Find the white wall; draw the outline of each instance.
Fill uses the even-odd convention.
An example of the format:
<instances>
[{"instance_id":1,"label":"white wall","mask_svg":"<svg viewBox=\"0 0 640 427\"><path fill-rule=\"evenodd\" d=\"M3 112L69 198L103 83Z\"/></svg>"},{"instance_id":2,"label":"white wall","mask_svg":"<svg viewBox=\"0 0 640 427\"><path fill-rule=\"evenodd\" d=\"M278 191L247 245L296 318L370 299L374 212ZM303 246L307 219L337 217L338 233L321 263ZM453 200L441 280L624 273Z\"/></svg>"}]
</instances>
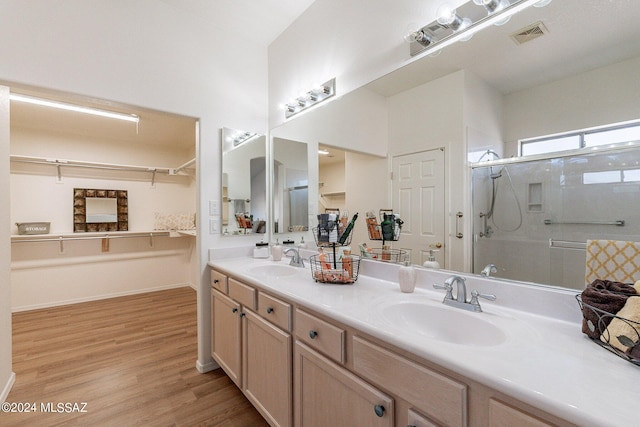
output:
<instances>
[{"instance_id":1,"label":"white wall","mask_svg":"<svg viewBox=\"0 0 640 427\"><path fill-rule=\"evenodd\" d=\"M136 1L68 0L59 3L46 0L0 0L0 39L13 41L0 44L0 79L86 95L194 117L200 119L198 155L198 219L201 232L197 240L199 257L198 298L199 335L198 366L201 371L213 366L209 351L210 322L209 289L206 265L209 247L238 244L236 240L209 234L208 200L220 200L220 128L225 126L267 133L267 49L239 34L225 33L193 14L184 12L157 0L140 0ZM0 338L4 343L10 339L4 330Z\"/></svg>"},{"instance_id":2,"label":"white wall","mask_svg":"<svg viewBox=\"0 0 640 427\"><path fill-rule=\"evenodd\" d=\"M0 229L0 402L4 402L14 381L15 375L12 371L11 304L11 288L10 265L11 252L10 243L10 228L3 225ZM10 190L9 182L6 178L9 174L9 139L10 135L9 114L9 88L0 85L0 178L0 194L5 195L0 206L0 224L8 224L10 216L10 205L7 196Z\"/></svg>"},{"instance_id":3,"label":"white wall","mask_svg":"<svg viewBox=\"0 0 640 427\"><path fill-rule=\"evenodd\" d=\"M517 155L517 140L592 127L640 118L640 81L637 76L640 65L640 57L638 57L533 88L504 96L504 139L509 145L509 155Z\"/></svg>"},{"instance_id":4,"label":"white wall","mask_svg":"<svg viewBox=\"0 0 640 427\"><path fill-rule=\"evenodd\" d=\"M408 44L403 39L409 23L431 22L436 15L436 11L442 2L435 0L396 0L392 2L376 0L317 0L278 38L269 47L269 124L272 128L284 122L284 114L279 106L312 87L314 83L321 83L335 76L338 94L343 95L390 72L411 61L408 57ZM461 5L466 0L453 0L452 5Z\"/></svg>"},{"instance_id":5,"label":"white wall","mask_svg":"<svg viewBox=\"0 0 640 427\"><path fill-rule=\"evenodd\" d=\"M465 266L464 243L455 237L455 213L465 209L463 196L465 193L464 182L464 160L466 153L464 117L464 107L465 73L460 71L390 97L388 101L389 109L389 151L391 156L407 154L439 148L445 148L445 174L446 178L445 211L447 220L445 242L445 265L447 269L464 270Z\"/></svg>"}]
</instances>

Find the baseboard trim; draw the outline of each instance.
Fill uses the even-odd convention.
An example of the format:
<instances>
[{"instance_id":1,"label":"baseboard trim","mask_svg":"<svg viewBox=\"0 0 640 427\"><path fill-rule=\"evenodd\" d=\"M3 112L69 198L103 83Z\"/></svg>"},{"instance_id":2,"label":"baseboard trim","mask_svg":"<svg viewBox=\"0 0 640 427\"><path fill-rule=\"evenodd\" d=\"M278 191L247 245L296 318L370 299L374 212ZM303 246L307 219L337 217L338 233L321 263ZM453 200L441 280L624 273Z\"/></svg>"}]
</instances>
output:
<instances>
[{"instance_id":1,"label":"baseboard trim","mask_svg":"<svg viewBox=\"0 0 640 427\"><path fill-rule=\"evenodd\" d=\"M197 369L199 373L204 373L215 370L220 368L220 367L212 358L204 364L199 361L201 360L196 360L196 369Z\"/></svg>"},{"instance_id":2,"label":"baseboard trim","mask_svg":"<svg viewBox=\"0 0 640 427\"><path fill-rule=\"evenodd\" d=\"M11 372L7 382L0 395L0 403L4 403L6 400L15 382L16 376L14 372Z\"/></svg>"},{"instance_id":3,"label":"baseboard trim","mask_svg":"<svg viewBox=\"0 0 640 427\"><path fill-rule=\"evenodd\" d=\"M184 287L190 287L197 291L196 286L192 283L183 283L166 285L154 287L114 293L97 295L88 297L50 302L46 303L23 306L16 307L12 307L12 311L13 313L40 309L66 305L87 302L118 297L158 291Z\"/></svg>"}]
</instances>

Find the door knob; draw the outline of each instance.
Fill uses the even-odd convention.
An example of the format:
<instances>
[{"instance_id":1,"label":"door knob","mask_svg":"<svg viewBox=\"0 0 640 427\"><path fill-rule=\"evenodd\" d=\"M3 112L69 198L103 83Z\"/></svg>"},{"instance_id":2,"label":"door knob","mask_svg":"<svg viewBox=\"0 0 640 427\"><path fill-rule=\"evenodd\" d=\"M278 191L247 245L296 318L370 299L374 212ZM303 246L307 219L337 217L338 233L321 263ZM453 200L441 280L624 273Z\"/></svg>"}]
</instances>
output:
<instances>
[{"instance_id":1,"label":"door knob","mask_svg":"<svg viewBox=\"0 0 640 427\"><path fill-rule=\"evenodd\" d=\"M434 244L435 248L439 248L438 249L442 248L442 243L440 242L438 242Z\"/></svg>"}]
</instances>

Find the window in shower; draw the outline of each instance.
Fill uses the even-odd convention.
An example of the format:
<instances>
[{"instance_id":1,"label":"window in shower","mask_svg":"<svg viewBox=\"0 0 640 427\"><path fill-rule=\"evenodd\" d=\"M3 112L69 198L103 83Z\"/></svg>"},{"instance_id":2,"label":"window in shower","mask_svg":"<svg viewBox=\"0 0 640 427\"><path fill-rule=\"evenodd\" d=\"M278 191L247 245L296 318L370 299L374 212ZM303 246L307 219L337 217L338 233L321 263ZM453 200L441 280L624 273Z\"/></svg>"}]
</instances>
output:
<instances>
[{"instance_id":1,"label":"window in shower","mask_svg":"<svg viewBox=\"0 0 640 427\"><path fill-rule=\"evenodd\" d=\"M520 155L524 156L539 155L583 148L617 144L627 142L640 141L640 121L618 123L600 127L586 129L548 136L526 139L520 141Z\"/></svg>"}]
</instances>

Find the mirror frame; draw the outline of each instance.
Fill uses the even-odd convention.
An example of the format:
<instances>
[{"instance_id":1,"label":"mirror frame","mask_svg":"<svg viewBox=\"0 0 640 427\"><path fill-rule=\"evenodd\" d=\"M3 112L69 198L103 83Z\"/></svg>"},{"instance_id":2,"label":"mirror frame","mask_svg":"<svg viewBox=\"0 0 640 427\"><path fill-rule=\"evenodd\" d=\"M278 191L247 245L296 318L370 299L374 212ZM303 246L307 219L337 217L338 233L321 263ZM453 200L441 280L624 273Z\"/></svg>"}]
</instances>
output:
<instances>
[{"instance_id":1,"label":"mirror frame","mask_svg":"<svg viewBox=\"0 0 640 427\"><path fill-rule=\"evenodd\" d=\"M74 232L100 232L123 231L128 231L128 190L87 189L79 188L74 188L73 214ZM115 198L117 202L117 222L107 223L86 223L86 198Z\"/></svg>"}]
</instances>

